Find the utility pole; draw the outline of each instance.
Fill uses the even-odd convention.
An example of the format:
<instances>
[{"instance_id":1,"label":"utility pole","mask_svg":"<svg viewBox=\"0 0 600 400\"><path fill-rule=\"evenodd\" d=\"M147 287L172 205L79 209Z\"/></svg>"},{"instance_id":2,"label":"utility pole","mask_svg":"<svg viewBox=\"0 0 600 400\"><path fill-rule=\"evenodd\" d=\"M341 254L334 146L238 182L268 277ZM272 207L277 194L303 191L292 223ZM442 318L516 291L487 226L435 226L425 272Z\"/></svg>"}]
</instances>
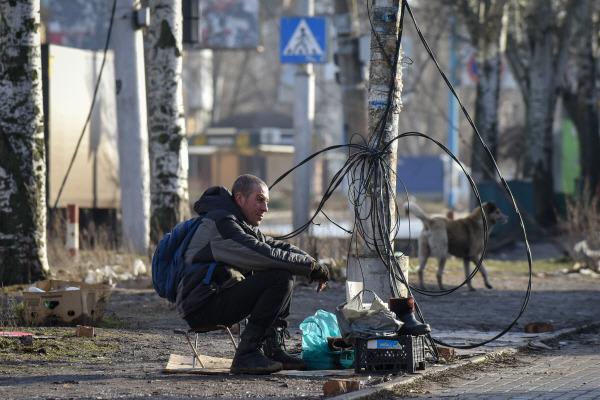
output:
<instances>
[{"instance_id":1,"label":"utility pole","mask_svg":"<svg viewBox=\"0 0 600 400\"><path fill-rule=\"evenodd\" d=\"M337 32L337 45L336 60L339 70L339 83L342 94L343 127L345 143L350 143L353 133L359 133L364 135L367 129L366 92L363 85L364 79L362 72L362 66L359 55L359 43L360 33L356 0L335 0L335 24Z\"/></svg>"},{"instance_id":2,"label":"utility pole","mask_svg":"<svg viewBox=\"0 0 600 400\"><path fill-rule=\"evenodd\" d=\"M297 64L297 70L295 78L294 125L295 130L294 143L295 147L294 158L295 166L312 154L311 137L315 111L315 78L312 63L305 64ZM294 171L293 181L294 185L293 206L293 231L305 224L310 218L310 210L312 171L311 164L307 163ZM298 15L309 17L314 15L314 5L313 0L298 0Z\"/></svg>"},{"instance_id":3,"label":"utility pole","mask_svg":"<svg viewBox=\"0 0 600 400\"><path fill-rule=\"evenodd\" d=\"M149 243L150 194L147 115L142 31L137 29L135 18L136 0L117 0L114 24L114 39L115 68L117 99L117 114L119 137L120 181L121 191L122 245L124 249L144 255L148 253Z\"/></svg>"},{"instance_id":4,"label":"utility pole","mask_svg":"<svg viewBox=\"0 0 600 400\"><path fill-rule=\"evenodd\" d=\"M393 65L398 49L400 13L399 0L375 0L372 5L370 12L371 27L371 49L367 107L368 113L369 146L381 151L398 133L398 120L401 107L402 69L399 54L395 72ZM389 261L394 257L393 250L394 232L386 232L372 231L375 216L370 212L367 216L365 213L372 210L371 205L377 201L377 207L382 207L383 221L389 221L392 226L395 219L395 204L397 156L397 140L385 149L387 154L382 157L384 166L388 169L390 182L381 183L390 187L390 196L387 204L380 203L381 196L374 182L363 182L367 191L364 201L365 206L363 216L366 220L364 227L369 237L373 238L372 249L365 251L364 255L350 256L348 262L347 285L347 298L351 298L363 289L371 289L384 301L396 296L407 297L407 289L398 283L399 293L393 293ZM400 257L398 261L406 277L408 270L408 257ZM383 242L391 243L391 247L384 247ZM379 251L386 260L380 258L375 246ZM369 298L368 293L362 300L366 302L365 298Z\"/></svg>"}]
</instances>

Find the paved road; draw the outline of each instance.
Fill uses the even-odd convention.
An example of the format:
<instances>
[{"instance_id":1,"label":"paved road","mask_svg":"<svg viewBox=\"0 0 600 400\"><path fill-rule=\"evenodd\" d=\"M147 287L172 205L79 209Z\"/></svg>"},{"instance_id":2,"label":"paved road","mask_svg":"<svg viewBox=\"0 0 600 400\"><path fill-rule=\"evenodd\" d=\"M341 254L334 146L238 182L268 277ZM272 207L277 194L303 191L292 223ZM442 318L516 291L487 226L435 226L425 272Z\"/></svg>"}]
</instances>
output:
<instances>
[{"instance_id":1,"label":"paved road","mask_svg":"<svg viewBox=\"0 0 600 400\"><path fill-rule=\"evenodd\" d=\"M381 398L396 399L400 398L423 399L458 398L462 400L499 399L505 400L552 399L600 399L600 343L599 330L592 333L581 334L559 339L553 345L554 349L524 350L512 356L486 364L476 365L460 370L450 371L445 375L427 378L415 388L398 388L394 394L389 393Z\"/></svg>"}]
</instances>

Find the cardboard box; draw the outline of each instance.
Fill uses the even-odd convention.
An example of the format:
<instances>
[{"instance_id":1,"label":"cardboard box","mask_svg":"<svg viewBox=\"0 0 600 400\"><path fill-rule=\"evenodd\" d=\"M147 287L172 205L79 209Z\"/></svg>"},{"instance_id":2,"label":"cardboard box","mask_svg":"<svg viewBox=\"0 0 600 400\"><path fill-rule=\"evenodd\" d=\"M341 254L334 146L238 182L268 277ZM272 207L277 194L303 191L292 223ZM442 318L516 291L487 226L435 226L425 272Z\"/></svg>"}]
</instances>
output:
<instances>
[{"instance_id":1,"label":"cardboard box","mask_svg":"<svg viewBox=\"0 0 600 400\"><path fill-rule=\"evenodd\" d=\"M32 285L43 291L30 292L26 288L23 293L24 301L24 318L26 323L33 325L59 325L66 326L89 325L102 320L111 292L111 287L104 285L95 285L72 281L47 280L38 282Z\"/></svg>"}]
</instances>

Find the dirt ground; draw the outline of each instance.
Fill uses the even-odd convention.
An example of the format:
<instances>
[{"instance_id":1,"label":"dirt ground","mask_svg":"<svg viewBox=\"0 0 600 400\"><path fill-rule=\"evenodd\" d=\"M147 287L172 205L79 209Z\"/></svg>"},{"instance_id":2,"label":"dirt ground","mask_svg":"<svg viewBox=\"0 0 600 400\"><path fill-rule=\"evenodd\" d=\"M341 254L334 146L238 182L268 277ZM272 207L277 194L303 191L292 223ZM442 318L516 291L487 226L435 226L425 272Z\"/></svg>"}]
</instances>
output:
<instances>
[{"instance_id":1,"label":"dirt ground","mask_svg":"<svg viewBox=\"0 0 600 400\"><path fill-rule=\"evenodd\" d=\"M332 377L321 374L297 376L284 375L258 376L171 374L163 372L170 354L192 355L184 335L176 332L187 330L186 324L178 318L173 305L158 297L152 288L150 278L142 278L135 281L119 282L110 299L103 328L95 328L96 336L92 338L75 338L75 328L44 328L10 327L14 330L33 332L36 336L33 346L27 346L14 339L0 339L0 399L135 398L150 397L158 399L177 398L320 398L323 394L323 384ZM474 278L475 292L462 288L451 295L440 297L428 297L414 293L419 305L435 336L437 332L465 331L465 342L472 341L467 332L476 331L492 336L510 324L523 306L528 279L528 274L498 271L490 274L494 290L484 289L481 277ZM598 301L600 279L581 274L556 273L534 273L532 292L526 310L513 328L512 332L522 332L524 325L530 322L550 322L557 329L583 326L600 320ZM303 320L320 309L333 312L336 306L345 301L345 285L339 282L331 282L322 293L316 294L314 283L309 286L305 278L299 278L294 293L290 323L291 339L286 342L289 352L299 352L301 348L301 332L298 327ZM226 335L217 332L200 335L201 349L205 355L232 358L233 349ZM462 270L455 268L444 274L444 281L450 286L462 280ZM391 378L386 375L363 375L357 377L367 386ZM430 289L434 288L434 266L429 266L426 283Z\"/></svg>"}]
</instances>

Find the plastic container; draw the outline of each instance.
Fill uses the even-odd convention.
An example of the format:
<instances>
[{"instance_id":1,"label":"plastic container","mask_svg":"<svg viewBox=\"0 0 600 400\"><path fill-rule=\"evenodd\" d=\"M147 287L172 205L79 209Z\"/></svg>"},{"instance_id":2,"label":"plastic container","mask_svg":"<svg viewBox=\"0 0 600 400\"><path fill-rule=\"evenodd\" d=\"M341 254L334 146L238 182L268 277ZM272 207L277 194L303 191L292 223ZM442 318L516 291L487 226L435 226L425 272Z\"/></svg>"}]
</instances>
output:
<instances>
[{"instance_id":1,"label":"plastic container","mask_svg":"<svg viewBox=\"0 0 600 400\"><path fill-rule=\"evenodd\" d=\"M356 339L354 359L356 373L367 372L380 372L384 373L405 371L413 373L417 370L423 370L426 368L425 355L425 342L423 336L396 336L384 339Z\"/></svg>"}]
</instances>

